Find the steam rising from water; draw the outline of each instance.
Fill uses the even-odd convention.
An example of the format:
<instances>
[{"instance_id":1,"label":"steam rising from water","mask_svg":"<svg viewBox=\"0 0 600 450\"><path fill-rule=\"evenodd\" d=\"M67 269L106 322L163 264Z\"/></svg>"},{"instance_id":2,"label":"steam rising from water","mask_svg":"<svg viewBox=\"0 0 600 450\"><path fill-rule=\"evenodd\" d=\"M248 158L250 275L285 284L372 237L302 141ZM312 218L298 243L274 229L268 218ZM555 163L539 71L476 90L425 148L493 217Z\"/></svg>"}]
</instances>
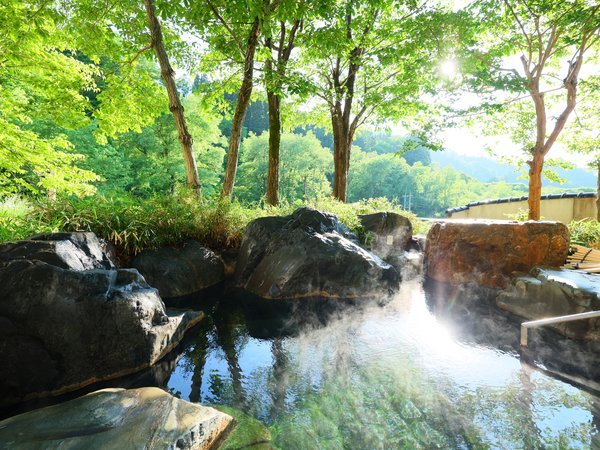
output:
<instances>
[{"instance_id":1,"label":"steam rising from water","mask_svg":"<svg viewBox=\"0 0 600 450\"><path fill-rule=\"evenodd\" d=\"M419 283L405 283L399 293L384 308L374 305L335 311L324 324L322 315L299 309L287 327L296 331L290 335L275 333L266 340L251 337L257 325L227 304L215 318L207 343L199 343L186 354L168 385L185 396L195 389L200 394L196 401L233 404L269 424L276 444L282 448L503 448L562 447L589 448L600 443L595 428L598 400L595 396L549 377L523 363L512 349L518 338L518 327L506 320L458 307L467 300L462 292L442 305L429 298L429 308ZM301 329L295 330L297 319L302 319Z\"/></svg>"}]
</instances>

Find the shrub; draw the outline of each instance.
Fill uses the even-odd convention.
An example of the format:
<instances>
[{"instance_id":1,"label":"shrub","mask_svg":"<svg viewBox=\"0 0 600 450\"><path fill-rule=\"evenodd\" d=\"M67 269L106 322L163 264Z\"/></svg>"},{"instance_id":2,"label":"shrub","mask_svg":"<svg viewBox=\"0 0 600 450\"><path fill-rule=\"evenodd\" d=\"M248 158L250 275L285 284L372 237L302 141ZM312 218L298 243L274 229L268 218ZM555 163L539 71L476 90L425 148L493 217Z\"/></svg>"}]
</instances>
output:
<instances>
[{"instance_id":1,"label":"shrub","mask_svg":"<svg viewBox=\"0 0 600 450\"><path fill-rule=\"evenodd\" d=\"M596 249L600 249L600 223L596 220L584 220L586 219L578 221L572 221L568 226L571 238L571 243L582 245L587 247L591 247Z\"/></svg>"},{"instance_id":2,"label":"shrub","mask_svg":"<svg viewBox=\"0 0 600 450\"><path fill-rule=\"evenodd\" d=\"M289 214L304 203L300 202L273 207L266 205L245 205L217 197L199 198L189 191L183 191L170 195L164 195L147 198L138 198L123 194L99 195L84 198L64 197L51 202L46 200L32 201L6 201L0 204L0 241L24 239L32 234L65 231L90 231L111 242L116 246L119 258L126 259L145 249L152 249L167 245L178 245L189 239L195 239L216 250L239 246L246 226L253 219L264 216ZM382 211L393 211L409 216L417 232L423 232L424 226L414 215L401 210L398 205L385 199L370 199L351 204L344 204L328 197L309 202L308 206L332 212L353 231L360 235L362 231L358 215Z\"/></svg>"}]
</instances>

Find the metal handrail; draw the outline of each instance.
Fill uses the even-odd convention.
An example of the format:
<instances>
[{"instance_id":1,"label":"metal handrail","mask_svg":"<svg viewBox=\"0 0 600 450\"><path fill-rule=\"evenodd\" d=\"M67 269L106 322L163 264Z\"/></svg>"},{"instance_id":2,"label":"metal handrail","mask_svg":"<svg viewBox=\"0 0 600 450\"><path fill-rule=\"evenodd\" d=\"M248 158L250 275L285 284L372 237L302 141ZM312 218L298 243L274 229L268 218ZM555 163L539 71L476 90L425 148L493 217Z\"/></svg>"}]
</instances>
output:
<instances>
[{"instance_id":1,"label":"metal handrail","mask_svg":"<svg viewBox=\"0 0 600 450\"><path fill-rule=\"evenodd\" d=\"M520 343L522 347L527 347L528 343L528 329L550 324L553 324L593 318L600 317L600 311L592 311L588 312L569 315L555 317L531 321L521 323L521 334Z\"/></svg>"}]
</instances>

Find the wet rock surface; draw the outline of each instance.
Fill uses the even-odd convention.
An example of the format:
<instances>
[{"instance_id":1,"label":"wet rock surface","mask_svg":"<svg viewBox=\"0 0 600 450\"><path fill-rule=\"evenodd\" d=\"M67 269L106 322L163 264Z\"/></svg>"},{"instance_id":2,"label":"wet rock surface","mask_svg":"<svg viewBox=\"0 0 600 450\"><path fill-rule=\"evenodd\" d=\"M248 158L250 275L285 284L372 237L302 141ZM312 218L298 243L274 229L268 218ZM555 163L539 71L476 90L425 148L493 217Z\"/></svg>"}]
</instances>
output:
<instances>
[{"instance_id":1,"label":"wet rock surface","mask_svg":"<svg viewBox=\"0 0 600 450\"><path fill-rule=\"evenodd\" d=\"M16 260L38 260L65 269L80 270L103 269L116 269L116 263L108 250L109 244L97 237L94 233L86 232L75 232L71 233L40 234L33 236L26 240L0 244L0 262L4 262Z\"/></svg>"},{"instance_id":2,"label":"wet rock surface","mask_svg":"<svg viewBox=\"0 0 600 450\"><path fill-rule=\"evenodd\" d=\"M413 228L409 219L399 214L391 212L379 212L377 213L361 215L359 217L362 225L365 231L371 234L372 238L369 246L372 251L384 259L389 255L399 254L406 249L412 237L412 232Z\"/></svg>"},{"instance_id":3,"label":"wet rock surface","mask_svg":"<svg viewBox=\"0 0 600 450\"><path fill-rule=\"evenodd\" d=\"M534 268L529 275L515 278L510 286L498 295L496 302L499 307L528 320L534 320L600 310L600 276L583 272L566 269L554 269ZM574 338L600 341L600 319L587 319L573 322L548 325L566 336Z\"/></svg>"},{"instance_id":4,"label":"wet rock surface","mask_svg":"<svg viewBox=\"0 0 600 450\"><path fill-rule=\"evenodd\" d=\"M224 265L222 260L219 256L196 241L187 241L181 248L165 247L154 250L143 251L132 260L131 265L141 273L149 284L157 289L163 298L173 298L188 295L222 282L224 278Z\"/></svg>"},{"instance_id":5,"label":"wet rock surface","mask_svg":"<svg viewBox=\"0 0 600 450\"><path fill-rule=\"evenodd\" d=\"M288 217L267 217L254 220L247 227L238 258L235 275L235 281L237 285L261 297L271 299L286 299L307 297L358 298L389 294L398 288L400 277L397 270L377 256L365 250L358 245L355 237L338 219L335 215L307 208L300 208Z\"/></svg>"},{"instance_id":6,"label":"wet rock surface","mask_svg":"<svg viewBox=\"0 0 600 450\"><path fill-rule=\"evenodd\" d=\"M564 224L557 222L529 222L477 220L459 220L434 223L428 234L425 252L425 274L433 280L456 284L471 283L493 288L505 288L515 274L529 272L533 267L540 266L558 267L565 263L569 245L568 229Z\"/></svg>"},{"instance_id":7,"label":"wet rock surface","mask_svg":"<svg viewBox=\"0 0 600 450\"><path fill-rule=\"evenodd\" d=\"M114 389L101 390L67 402L16 416L0 422L0 447L15 449L46 449L50 448L89 449L95 448L110 449L211 449L227 432L232 423L232 417L214 409L178 399L158 388L141 388L132 390Z\"/></svg>"},{"instance_id":8,"label":"wet rock surface","mask_svg":"<svg viewBox=\"0 0 600 450\"><path fill-rule=\"evenodd\" d=\"M30 240L5 246L0 258L0 360L0 408L36 397L61 394L99 381L117 377L140 370L154 363L176 346L186 330L202 318L201 312L168 313L156 289L149 286L135 269L84 269L105 258L91 259L84 264L78 248L69 253L62 250L72 248L68 240L64 241L54 236L33 246ZM60 248L54 255L49 251L53 248Z\"/></svg>"},{"instance_id":9,"label":"wet rock surface","mask_svg":"<svg viewBox=\"0 0 600 450\"><path fill-rule=\"evenodd\" d=\"M403 281L414 278L421 273L422 261L422 254L412 236L413 227L409 219L399 214L391 212L379 212L359 216L362 225L366 233L366 240L365 245L366 249L372 252L397 269L401 273Z\"/></svg>"}]
</instances>

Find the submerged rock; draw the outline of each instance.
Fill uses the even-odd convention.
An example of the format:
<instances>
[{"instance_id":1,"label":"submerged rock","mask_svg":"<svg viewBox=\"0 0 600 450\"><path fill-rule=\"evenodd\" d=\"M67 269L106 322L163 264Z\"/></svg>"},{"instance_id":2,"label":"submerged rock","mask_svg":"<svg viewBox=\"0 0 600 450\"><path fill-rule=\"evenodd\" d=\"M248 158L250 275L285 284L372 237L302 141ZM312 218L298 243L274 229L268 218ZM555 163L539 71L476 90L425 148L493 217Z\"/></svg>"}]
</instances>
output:
<instances>
[{"instance_id":1,"label":"submerged rock","mask_svg":"<svg viewBox=\"0 0 600 450\"><path fill-rule=\"evenodd\" d=\"M186 241L182 248L165 247L154 250L143 251L133 259L131 265L141 273L149 284L157 289L163 298L172 298L191 294L219 283L224 280L224 265L222 259L210 250L204 247L196 241Z\"/></svg>"},{"instance_id":2,"label":"submerged rock","mask_svg":"<svg viewBox=\"0 0 600 450\"><path fill-rule=\"evenodd\" d=\"M377 256L361 248L356 242L356 238L338 219L335 215L307 208L299 208L291 216L258 218L249 224L245 233L237 263L235 277L236 284L264 298L275 299L285 299L307 297L359 298L387 295L396 290L400 280L398 271Z\"/></svg>"},{"instance_id":3,"label":"submerged rock","mask_svg":"<svg viewBox=\"0 0 600 450\"><path fill-rule=\"evenodd\" d=\"M259 450L272 450L273 448L271 435L268 428L261 422L234 408L219 405L214 407L224 413L234 418L235 426L219 446L219 450L238 450L242 449Z\"/></svg>"},{"instance_id":4,"label":"submerged rock","mask_svg":"<svg viewBox=\"0 0 600 450\"><path fill-rule=\"evenodd\" d=\"M202 313L196 312L169 314L156 290L148 285L135 269L99 269L81 270L96 264L79 257L79 252L63 252L64 247L71 249L70 240L63 241L52 235L45 241L24 241L6 246L0 256L0 361L0 408L28 399L71 391L98 381L114 378L144 369L157 361L177 345L186 330L202 318ZM59 249L53 256L51 248ZM105 261L106 255L95 261ZM73 258L64 254L78 256Z\"/></svg>"},{"instance_id":5,"label":"submerged rock","mask_svg":"<svg viewBox=\"0 0 600 450\"><path fill-rule=\"evenodd\" d=\"M569 246L569 234L566 226L558 222L528 222L485 220L454 220L435 223L429 231L425 252L425 272L428 277L434 280L456 284L471 283L493 288L505 288L515 273L526 273L536 266L560 267L565 262Z\"/></svg>"},{"instance_id":6,"label":"submerged rock","mask_svg":"<svg viewBox=\"0 0 600 450\"><path fill-rule=\"evenodd\" d=\"M534 320L600 310L600 276L583 272L566 269L552 269L536 268L528 275L515 278L510 286L499 294L496 300L498 306L514 314L529 320ZM549 325L566 336L582 339L600 341L600 319L587 319L573 322Z\"/></svg>"},{"instance_id":7,"label":"submerged rock","mask_svg":"<svg viewBox=\"0 0 600 450\"><path fill-rule=\"evenodd\" d=\"M13 417L0 422L0 444L12 449L54 448L151 449L211 449L226 434L233 421L232 417L214 409L178 399L158 388L142 388L133 390L113 389L101 390L61 404L40 409Z\"/></svg>"}]
</instances>

